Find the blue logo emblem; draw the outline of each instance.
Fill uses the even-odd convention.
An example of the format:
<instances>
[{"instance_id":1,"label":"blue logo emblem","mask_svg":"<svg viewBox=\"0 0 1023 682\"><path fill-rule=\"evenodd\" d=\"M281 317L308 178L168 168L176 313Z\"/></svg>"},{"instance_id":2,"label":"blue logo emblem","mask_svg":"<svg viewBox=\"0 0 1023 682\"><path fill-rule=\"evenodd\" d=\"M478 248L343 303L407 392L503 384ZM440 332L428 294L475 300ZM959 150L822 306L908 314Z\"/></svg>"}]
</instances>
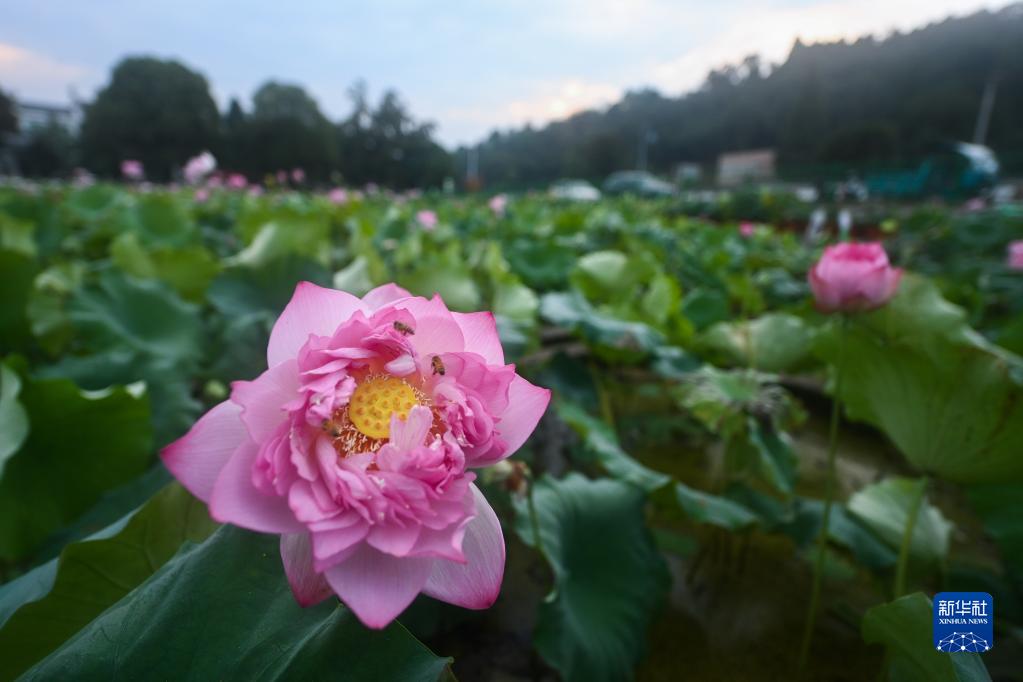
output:
<instances>
[{"instance_id":1,"label":"blue logo emblem","mask_svg":"<svg viewBox=\"0 0 1023 682\"><path fill-rule=\"evenodd\" d=\"M936 595L933 600L933 643L937 650L950 653L965 652L984 653L994 646L993 630L994 612L993 600L990 594L983 592L943 592Z\"/></svg>"}]
</instances>

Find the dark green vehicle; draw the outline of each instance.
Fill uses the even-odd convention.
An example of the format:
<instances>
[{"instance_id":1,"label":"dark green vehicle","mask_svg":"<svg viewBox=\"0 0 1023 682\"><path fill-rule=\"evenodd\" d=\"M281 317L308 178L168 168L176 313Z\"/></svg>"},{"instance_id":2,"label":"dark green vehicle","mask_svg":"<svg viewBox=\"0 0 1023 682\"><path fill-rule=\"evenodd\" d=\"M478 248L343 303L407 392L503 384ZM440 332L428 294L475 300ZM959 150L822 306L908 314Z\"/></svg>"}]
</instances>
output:
<instances>
[{"instance_id":1,"label":"dark green vehicle","mask_svg":"<svg viewBox=\"0 0 1023 682\"><path fill-rule=\"evenodd\" d=\"M866 184L871 196L898 199L916 199L938 197L949 200L958 200L975 196L994 186L998 178L999 164L994 152L986 146L962 142L949 142L927 157L915 170L870 174L866 179Z\"/></svg>"}]
</instances>

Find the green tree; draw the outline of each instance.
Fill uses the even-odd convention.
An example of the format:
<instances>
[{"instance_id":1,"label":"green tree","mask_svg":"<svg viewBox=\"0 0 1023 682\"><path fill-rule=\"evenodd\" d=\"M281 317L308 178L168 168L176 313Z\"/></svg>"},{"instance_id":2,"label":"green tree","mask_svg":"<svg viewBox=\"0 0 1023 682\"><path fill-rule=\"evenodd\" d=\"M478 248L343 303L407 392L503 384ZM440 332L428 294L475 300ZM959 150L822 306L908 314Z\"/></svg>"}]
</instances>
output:
<instances>
[{"instance_id":1,"label":"green tree","mask_svg":"<svg viewBox=\"0 0 1023 682\"><path fill-rule=\"evenodd\" d=\"M239 125L237 153L241 169L253 177L257 177L280 170L303 169L311 181L325 180L336 167L336 148L332 126L320 110L316 101L299 86L270 81L262 85L253 96L253 108L251 114L242 118Z\"/></svg>"},{"instance_id":2,"label":"green tree","mask_svg":"<svg viewBox=\"0 0 1023 682\"><path fill-rule=\"evenodd\" d=\"M399 189L437 187L453 172L451 156L433 138L434 124L416 121L396 92L392 90L385 92L376 108L371 108L365 84L359 81L349 91L353 106L352 114L337 127L338 146L342 172L347 182L355 184L374 182Z\"/></svg>"},{"instance_id":3,"label":"green tree","mask_svg":"<svg viewBox=\"0 0 1023 682\"><path fill-rule=\"evenodd\" d=\"M18 123L15 111L15 103L13 97L9 95L0 88L0 144L1 146L6 136L17 132L18 128Z\"/></svg>"},{"instance_id":4,"label":"green tree","mask_svg":"<svg viewBox=\"0 0 1023 682\"><path fill-rule=\"evenodd\" d=\"M119 171L120 160L134 158L142 161L150 178L164 180L171 178L174 171L198 152L216 145L219 126L219 114L205 78L176 61L132 56L123 60L114 68L110 82L86 109L81 132L81 144L84 165L100 175L115 176Z\"/></svg>"},{"instance_id":5,"label":"green tree","mask_svg":"<svg viewBox=\"0 0 1023 682\"><path fill-rule=\"evenodd\" d=\"M18 167L23 175L30 177L47 177L64 176L70 173L75 164L75 139L67 129L56 123L50 124L32 129L27 135L27 139L17 150Z\"/></svg>"}]
</instances>

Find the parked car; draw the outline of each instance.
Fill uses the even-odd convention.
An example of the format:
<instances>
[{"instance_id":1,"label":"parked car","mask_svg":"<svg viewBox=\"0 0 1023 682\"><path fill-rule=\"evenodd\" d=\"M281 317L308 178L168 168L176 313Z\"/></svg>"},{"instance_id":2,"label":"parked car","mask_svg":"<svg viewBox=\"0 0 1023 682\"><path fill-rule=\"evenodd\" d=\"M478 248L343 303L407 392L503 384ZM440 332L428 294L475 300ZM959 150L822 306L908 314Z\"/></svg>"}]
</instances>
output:
<instances>
[{"instance_id":1,"label":"parked car","mask_svg":"<svg viewBox=\"0 0 1023 682\"><path fill-rule=\"evenodd\" d=\"M603 186L604 192L610 194L633 194L646 197L662 197L673 196L676 192L674 186L645 171L619 171L608 177Z\"/></svg>"},{"instance_id":2,"label":"parked car","mask_svg":"<svg viewBox=\"0 0 1023 682\"><path fill-rule=\"evenodd\" d=\"M598 201L601 197L601 192L591 184L583 180L569 179L556 181L550 188L549 193L552 199L582 202L589 202Z\"/></svg>"}]
</instances>

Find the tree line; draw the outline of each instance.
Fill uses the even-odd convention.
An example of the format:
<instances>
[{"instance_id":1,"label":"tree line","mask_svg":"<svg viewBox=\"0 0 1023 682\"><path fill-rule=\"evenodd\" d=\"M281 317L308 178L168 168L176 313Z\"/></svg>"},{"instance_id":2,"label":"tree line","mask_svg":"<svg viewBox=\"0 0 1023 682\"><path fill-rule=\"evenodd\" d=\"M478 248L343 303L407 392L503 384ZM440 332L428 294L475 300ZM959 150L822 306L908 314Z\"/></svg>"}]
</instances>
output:
<instances>
[{"instance_id":1,"label":"tree line","mask_svg":"<svg viewBox=\"0 0 1023 682\"><path fill-rule=\"evenodd\" d=\"M697 162L710 169L721 152L760 148L776 149L782 174L795 178L813 179L879 167L911 167L945 140L972 141L984 92L993 89L994 104L984 140L998 155L1006 172L1023 173L1023 3L996 12L981 12L936 23L909 33L895 33L885 38L807 45L797 41L784 64L767 66L756 56L711 72L699 90L673 99L651 89L632 91L607 109L585 111L549 125L494 133L477 147L479 171L487 185L511 188L541 185L562 177L578 177L598 181L617 170L635 167L645 153L648 169L669 175L680 162ZM457 150L459 168L464 166L469 149Z\"/></svg>"},{"instance_id":2,"label":"tree line","mask_svg":"<svg viewBox=\"0 0 1023 682\"><path fill-rule=\"evenodd\" d=\"M313 97L299 86L269 80L255 91L248 111L234 98L224 113L219 112L205 77L176 61L132 56L115 65L109 82L85 108L81 128L76 139L56 124L31 131L18 150L21 172L31 176L66 175L79 165L102 177L118 177L122 159L142 161L148 180L163 181L174 180L187 160L204 150L212 151L223 170L241 173L254 180L301 167L308 182L361 185L371 182L398 189L438 186L453 173L451 155L433 139L434 124L416 121L396 92L386 91L376 104L370 101L366 84L357 82L349 91L353 107L350 115L337 123L329 120ZM15 130L9 97L6 105L0 100L0 124Z\"/></svg>"}]
</instances>

